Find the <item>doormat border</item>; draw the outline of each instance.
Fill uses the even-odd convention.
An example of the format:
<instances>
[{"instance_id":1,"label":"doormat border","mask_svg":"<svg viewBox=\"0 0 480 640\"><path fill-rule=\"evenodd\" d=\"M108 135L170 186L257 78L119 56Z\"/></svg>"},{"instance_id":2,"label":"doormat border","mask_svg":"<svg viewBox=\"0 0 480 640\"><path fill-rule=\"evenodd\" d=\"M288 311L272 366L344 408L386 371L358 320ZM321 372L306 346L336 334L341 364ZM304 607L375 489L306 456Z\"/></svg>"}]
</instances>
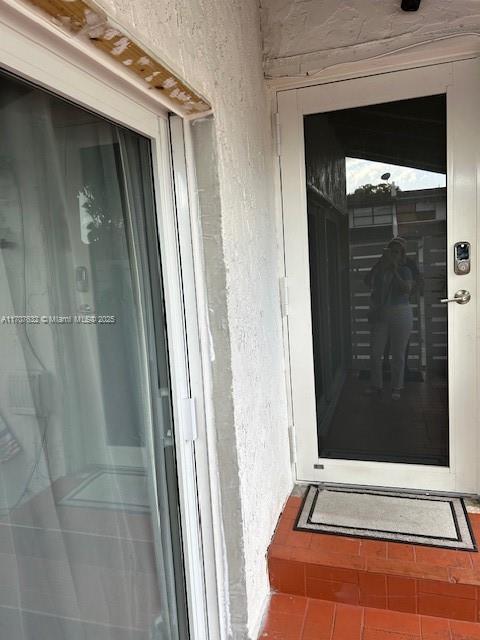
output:
<instances>
[{"instance_id":1,"label":"doormat border","mask_svg":"<svg viewBox=\"0 0 480 640\"><path fill-rule=\"evenodd\" d=\"M150 509L148 505L137 503L132 504L107 501L80 497L83 490L85 489L103 475L113 475L128 476L145 477L145 470L137 467L124 468L105 467L96 470L89 474L82 482L70 491L56 503L60 506L79 507L107 510L120 511L131 513L149 513Z\"/></svg>"},{"instance_id":2,"label":"doormat border","mask_svg":"<svg viewBox=\"0 0 480 640\"><path fill-rule=\"evenodd\" d=\"M323 485L309 484L305 493L294 524L294 530L310 533L358 538L404 544L409 544L472 552L478 552L478 546L472 529L463 497L444 494L436 492L431 493L411 492L398 489L380 489L346 485L332 487ZM374 529L360 528L313 523L310 520L320 491L343 492L408 498L420 500L435 500L448 502L452 511L452 515L458 535L458 539L412 534L393 533L390 535L384 531L378 530L378 536ZM468 535L466 540L462 535L458 517L459 513L464 520L463 527ZM308 506L308 514L303 513Z\"/></svg>"}]
</instances>

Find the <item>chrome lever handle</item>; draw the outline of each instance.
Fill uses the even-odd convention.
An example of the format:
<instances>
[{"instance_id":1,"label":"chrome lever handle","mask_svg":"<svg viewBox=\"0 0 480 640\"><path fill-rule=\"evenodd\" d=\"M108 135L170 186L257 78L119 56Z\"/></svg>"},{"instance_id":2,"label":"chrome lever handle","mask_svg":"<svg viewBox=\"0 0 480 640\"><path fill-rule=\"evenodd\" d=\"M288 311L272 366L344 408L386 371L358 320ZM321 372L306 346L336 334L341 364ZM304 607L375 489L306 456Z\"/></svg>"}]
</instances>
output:
<instances>
[{"instance_id":1,"label":"chrome lever handle","mask_svg":"<svg viewBox=\"0 0 480 640\"><path fill-rule=\"evenodd\" d=\"M466 290L459 290L455 293L453 298L447 298L439 300L442 303L446 303L455 302L458 304L465 304L469 302L471 298L470 292Z\"/></svg>"}]
</instances>

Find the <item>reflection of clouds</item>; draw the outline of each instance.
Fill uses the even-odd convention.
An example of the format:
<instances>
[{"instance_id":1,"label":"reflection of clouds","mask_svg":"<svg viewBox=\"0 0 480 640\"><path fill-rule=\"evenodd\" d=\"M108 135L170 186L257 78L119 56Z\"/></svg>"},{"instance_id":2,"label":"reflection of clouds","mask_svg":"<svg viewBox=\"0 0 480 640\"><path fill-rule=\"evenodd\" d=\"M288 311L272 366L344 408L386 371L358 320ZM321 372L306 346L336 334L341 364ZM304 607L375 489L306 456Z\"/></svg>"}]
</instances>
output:
<instances>
[{"instance_id":1,"label":"reflection of clouds","mask_svg":"<svg viewBox=\"0 0 480 640\"><path fill-rule=\"evenodd\" d=\"M391 173L391 179L403 190L410 190L442 187L446 187L446 176L442 174L389 164L384 163L352 158L346 158L346 171L347 193L353 193L355 189L366 184L370 183L375 185L381 182L381 175L385 173Z\"/></svg>"}]
</instances>

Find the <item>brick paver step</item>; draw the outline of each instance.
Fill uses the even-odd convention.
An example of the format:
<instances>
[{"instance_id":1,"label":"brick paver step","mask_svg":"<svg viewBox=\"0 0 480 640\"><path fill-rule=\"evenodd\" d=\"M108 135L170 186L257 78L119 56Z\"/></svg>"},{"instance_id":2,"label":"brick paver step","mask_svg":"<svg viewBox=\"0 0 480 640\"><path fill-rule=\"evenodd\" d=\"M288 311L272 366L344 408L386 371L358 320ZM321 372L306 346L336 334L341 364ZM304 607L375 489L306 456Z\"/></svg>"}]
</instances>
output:
<instances>
[{"instance_id":1,"label":"brick paver step","mask_svg":"<svg viewBox=\"0 0 480 640\"><path fill-rule=\"evenodd\" d=\"M285 594L273 594L259 636L259 640L480 640L480 624L471 622L366 607L355 605L342 604L315 598Z\"/></svg>"},{"instance_id":2,"label":"brick paver step","mask_svg":"<svg viewBox=\"0 0 480 640\"><path fill-rule=\"evenodd\" d=\"M480 554L475 551L462 551L350 537L294 531L294 522L301 504L301 498L291 496L284 509L268 552L268 560L271 586L273 591L351 605L476 622L480 621ZM475 538L480 540L480 514L468 514Z\"/></svg>"}]
</instances>

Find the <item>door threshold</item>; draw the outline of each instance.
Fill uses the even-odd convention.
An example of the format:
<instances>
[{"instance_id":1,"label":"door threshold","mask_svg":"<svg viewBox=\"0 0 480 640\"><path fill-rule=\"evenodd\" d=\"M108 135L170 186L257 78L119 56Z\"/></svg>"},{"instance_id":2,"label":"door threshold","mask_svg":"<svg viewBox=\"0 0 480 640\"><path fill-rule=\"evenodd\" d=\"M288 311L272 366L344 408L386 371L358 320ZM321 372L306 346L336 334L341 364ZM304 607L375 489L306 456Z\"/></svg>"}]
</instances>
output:
<instances>
[{"instance_id":1,"label":"door threshold","mask_svg":"<svg viewBox=\"0 0 480 640\"><path fill-rule=\"evenodd\" d=\"M480 494L464 492L455 492L421 489L416 489L386 486L382 485L368 485L345 483L339 483L307 481L302 481L296 480L291 496L303 497L307 487L311 485L320 486L327 488L346 488L364 490L373 490L399 492L403 491L414 494L423 495L454 497L461 497L471 500L475 500L479 502L478 508L480 509Z\"/></svg>"}]
</instances>

